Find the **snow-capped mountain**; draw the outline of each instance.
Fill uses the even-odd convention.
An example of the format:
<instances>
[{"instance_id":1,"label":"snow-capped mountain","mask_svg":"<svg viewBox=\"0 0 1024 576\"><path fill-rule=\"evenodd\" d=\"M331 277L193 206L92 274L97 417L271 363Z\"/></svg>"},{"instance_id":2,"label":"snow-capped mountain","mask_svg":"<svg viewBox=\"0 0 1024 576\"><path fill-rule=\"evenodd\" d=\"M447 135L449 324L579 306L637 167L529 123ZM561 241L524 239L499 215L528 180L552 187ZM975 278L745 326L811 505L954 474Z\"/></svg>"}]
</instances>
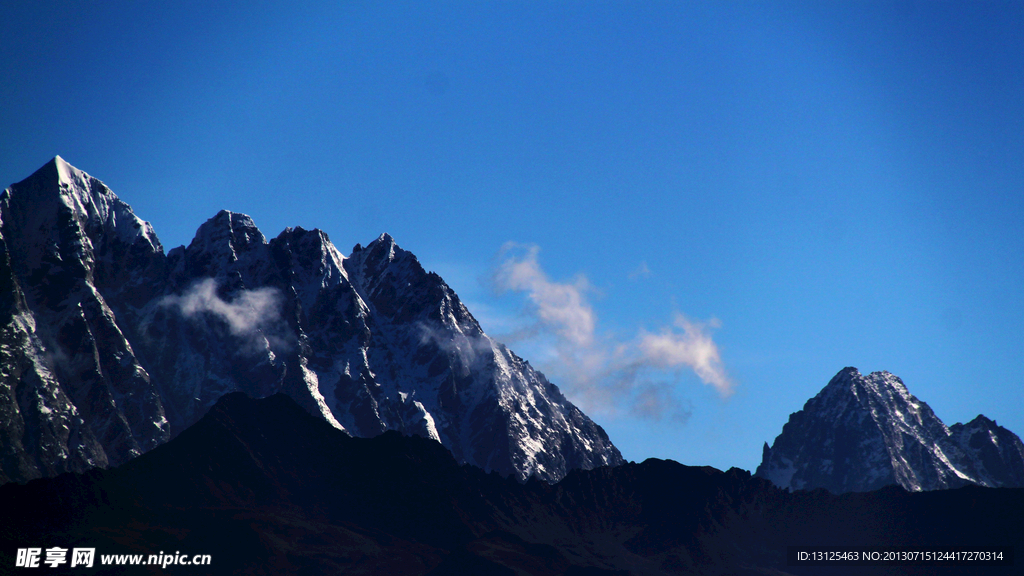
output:
<instances>
[{"instance_id":1,"label":"snow-capped mountain","mask_svg":"<svg viewBox=\"0 0 1024 576\"><path fill-rule=\"evenodd\" d=\"M806 403L803 410L792 414L772 446L764 445L763 460L754 475L768 479L778 486L795 490L821 488L837 493L869 491L894 483L912 491L953 488L972 483L992 487L1024 487L1024 446L1016 435L983 416L979 416L966 425L958 423L948 429L928 406L910 393L900 378L887 372L874 372L864 377L857 369L848 367L839 372L820 393Z\"/></svg>"},{"instance_id":2,"label":"snow-capped mountain","mask_svg":"<svg viewBox=\"0 0 1024 576\"><path fill-rule=\"evenodd\" d=\"M240 390L258 398L284 391L309 411L355 436L372 436L391 429L436 439L460 461L519 478L561 479L570 469L620 464L623 460L604 432L525 361L486 335L452 289L386 234L344 257L322 231L290 227L269 242L248 216L222 211L201 226L190 244L165 253L153 229L99 181L57 157L27 179L6 189L0 197L0 483L121 463L164 442L198 420L223 394Z\"/></svg>"}]
</instances>

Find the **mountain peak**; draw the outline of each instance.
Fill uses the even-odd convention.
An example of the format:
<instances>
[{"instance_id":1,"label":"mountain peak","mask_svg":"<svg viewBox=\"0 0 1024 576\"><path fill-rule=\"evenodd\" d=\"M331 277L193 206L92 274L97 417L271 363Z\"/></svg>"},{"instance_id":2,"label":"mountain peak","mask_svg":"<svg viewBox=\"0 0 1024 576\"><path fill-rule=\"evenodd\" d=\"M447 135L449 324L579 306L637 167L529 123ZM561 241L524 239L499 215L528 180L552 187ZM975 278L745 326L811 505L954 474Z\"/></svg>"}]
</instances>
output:
<instances>
[{"instance_id":1,"label":"mountain peak","mask_svg":"<svg viewBox=\"0 0 1024 576\"><path fill-rule=\"evenodd\" d=\"M275 241L278 242L284 242L291 245L307 245L314 246L317 252L322 252L326 250L337 251L331 242L329 236L323 231L317 228L308 230L300 226L288 227L279 234ZM340 259L346 258L338 253Z\"/></svg>"},{"instance_id":2,"label":"mountain peak","mask_svg":"<svg viewBox=\"0 0 1024 576\"><path fill-rule=\"evenodd\" d=\"M394 260L397 251L401 251L393 237L389 233L383 233L366 247L369 251L382 254L386 253L389 261Z\"/></svg>"},{"instance_id":3,"label":"mountain peak","mask_svg":"<svg viewBox=\"0 0 1024 576\"><path fill-rule=\"evenodd\" d=\"M859 370L854 367L845 367L832 377L827 385L819 392L818 396L826 395L829 391L844 390L852 390L853 383L863 378Z\"/></svg>"},{"instance_id":4,"label":"mountain peak","mask_svg":"<svg viewBox=\"0 0 1024 576\"><path fill-rule=\"evenodd\" d=\"M994 427L998 426L995 420L989 418L982 414L979 414L972 420L967 424L975 424L984 425Z\"/></svg>"},{"instance_id":5,"label":"mountain peak","mask_svg":"<svg viewBox=\"0 0 1024 576\"><path fill-rule=\"evenodd\" d=\"M57 155L49 162L43 166L40 170L46 170L50 174L55 173L56 177L61 193L66 194L77 188L80 191L85 191L91 188L95 188L99 191L113 196L109 189L98 180L64 160L61 156ZM100 186L97 186L91 181L95 181Z\"/></svg>"},{"instance_id":6,"label":"mountain peak","mask_svg":"<svg viewBox=\"0 0 1024 576\"><path fill-rule=\"evenodd\" d=\"M855 367L846 367L838 372L820 392L808 402L805 408L850 401L865 407L880 402L887 405L898 402L916 406L920 403L907 389L902 380L897 376L887 371L875 371L865 376Z\"/></svg>"},{"instance_id":7,"label":"mountain peak","mask_svg":"<svg viewBox=\"0 0 1024 576\"><path fill-rule=\"evenodd\" d=\"M220 225L225 224L230 227L234 228L251 229L258 229L251 217L246 214L233 212L222 208L213 218L207 221Z\"/></svg>"},{"instance_id":8,"label":"mountain peak","mask_svg":"<svg viewBox=\"0 0 1024 576\"><path fill-rule=\"evenodd\" d=\"M66 195L76 188L83 190L90 188L89 181L94 179L84 172L65 161L61 156L57 155L43 165L30 176L21 182L13 186L22 189L30 189L38 193L55 192L59 195Z\"/></svg>"},{"instance_id":9,"label":"mountain peak","mask_svg":"<svg viewBox=\"0 0 1024 576\"><path fill-rule=\"evenodd\" d=\"M225 253L230 252L233 261L238 253L245 252L256 246L267 244L266 238L259 230L252 219L247 214L237 213L226 210L221 210L213 217L200 226L189 246L190 251Z\"/></svg>"},{"instance_id":10,"label":"mountain peak","mask_svg":"<svg viewBox=\"0 0 1024 576\"><path fill-rule=\"evenodd\" d=\"M64 160L60 155L56 155L50 162L57 171L62 175L78 172L78 173L82 172Z\"/></svg>"},{"instance_id":11,"label":"mountain peak","mask_svg":"<svg viewBox=\"0 0 1024 576\"><path fill-rule=\"evenodd\" d=\"M31 269L45 259L59 258L80 260L88 271L97 257L119 262L131 256L127 253L135 249L147 254L163 251L151 225L142 220L101 181L74 167L58 155L47 162L26 179L9 187L1 196L4 226L11 229L10 248L19 252L26 267ZM120 264L110 266L113 273ZM115 249L114 241L122 246Z\"/></svg>"},{"instance_id":12,"label":"mountain peak","mask_svg":"<svg viewBox=\"0 0 1024 576\"><path fill-rule=\"evenodd\" d=\"M356 245L361 249L352 251L351 257L356 257L357 253L359 261L367 267L366 273L370 276L375 276L387 270L392 264L403 261L414 264L414 268L420 266L415 256L399 247L392 236L385 232L364 247Z\"/></svg>"},{"instance_id":13,"label":"mountain peak","mask_svg":"<svg viewBox=\"0 0 1024 576\"><path fill-rule=\"evenodd\" d=\"M968 436L974 436L974 430L984 429L984 437L990 437L988 420L980 416L967 426L957 425L951 433L926 403L913 396L900 378L887 371L872 372L866 376L848 366L835 375L821 392L807 402L802 410L793 414L771 447L765 447L757 474L784 488L795 489L825 488L836 493L873 490L889 484L898 484L911 491L951 488L973 483L992 486L1009 484L1003 480L990 481L981 471L997 469L995 464L981 462L965 448ZM1021 460L1007 451L1006 458ZM1000 478L1013 476L1005 473Z\"/></svg>"},{"instance_id":14,"label":"mountain peak","mask_svg":"<svg viewBox=\"0 0 1024 576\"><path fill-rule=\"evenodd\" d=\"M848 366L839 371L834 378L845 377L855 377L861 375L860 371L856 367Z\"/></svg>"}]
</instances>

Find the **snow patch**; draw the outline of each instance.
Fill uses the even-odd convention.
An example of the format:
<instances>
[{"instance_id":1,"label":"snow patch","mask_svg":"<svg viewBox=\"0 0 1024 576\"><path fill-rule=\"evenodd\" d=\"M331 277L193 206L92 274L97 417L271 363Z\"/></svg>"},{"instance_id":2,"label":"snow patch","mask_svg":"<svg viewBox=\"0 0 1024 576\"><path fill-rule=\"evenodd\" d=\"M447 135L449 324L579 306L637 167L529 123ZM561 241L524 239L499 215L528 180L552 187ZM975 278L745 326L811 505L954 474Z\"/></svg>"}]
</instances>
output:
<instances>
[{"instance_id":1,"label":"snow patch","mask_svg":"<svg viewBox=\"0 0 1024 576\"><path fill-rule=\"evenodd\" d=\"M333 413L327 405L325 400L319 389L319 379L316 373L308 368L304 358L300 363L300 368L304 382L317 405L322 415L331 425L340 430L345 431L344 427L335 417Z\"/></svg>"},{"instance_id":2,"label":"snow patch","mask_svg":"<svg viewBox=\"0 0 1024 576\"><path fill-rule=\"evenodd\" d=\"M440 443L441 441L440 437L437 431L436 423L432 415L426 409L422 403L418 401L414 401L413 404L421 414L424 421L426 430L430 439L434 440Z\"/></svg>"}]
</instances>

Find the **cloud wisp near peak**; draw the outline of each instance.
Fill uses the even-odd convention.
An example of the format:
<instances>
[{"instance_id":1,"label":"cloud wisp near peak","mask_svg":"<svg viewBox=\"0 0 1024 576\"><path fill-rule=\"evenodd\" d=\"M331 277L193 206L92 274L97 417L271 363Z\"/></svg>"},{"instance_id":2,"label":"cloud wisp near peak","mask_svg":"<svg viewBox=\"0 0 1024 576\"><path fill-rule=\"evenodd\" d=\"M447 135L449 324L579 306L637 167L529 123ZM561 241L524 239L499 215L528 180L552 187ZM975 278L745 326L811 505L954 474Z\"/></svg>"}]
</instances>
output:
<instances>
[{"instance_id":1,"label":"cloud wisp near peak","mask_svg":"<svg viewBox=\"0 0 1024 576\"><path fill-rule=\"evenodd\" d=\"M671 323L653 332L642 329L632 339L620 339L598 332L598 317L589 299L594 289L586 277L580 274L565 283L551 279L541 266L538 246L507 243L499 253L499 263L492 276L493 286L501 293L514 292L524 294L528 301L526 310L530 325L510 336L520 340L542 339L548 346L550 361L545 368L562 382L570 395L588 410L613 415L624 411L642 418L685 420L689 413L688 404L678 397L677 390L685 372L691 372L724 399L734 394L735 383L727 374L719 349L710 332L721 325L717 319L699 323L677 312Z\"/></svg>"}]
</instances>

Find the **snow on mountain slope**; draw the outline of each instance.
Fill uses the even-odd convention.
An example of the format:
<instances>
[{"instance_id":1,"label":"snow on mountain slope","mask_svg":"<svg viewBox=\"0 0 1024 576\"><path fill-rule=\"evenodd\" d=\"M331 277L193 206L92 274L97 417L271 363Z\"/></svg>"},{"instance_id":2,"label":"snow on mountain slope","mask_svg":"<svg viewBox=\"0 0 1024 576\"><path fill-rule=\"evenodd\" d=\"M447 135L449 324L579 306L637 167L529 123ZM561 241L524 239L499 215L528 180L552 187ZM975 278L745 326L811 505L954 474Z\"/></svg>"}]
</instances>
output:
<instances>
[{"instance_id":1,"label":"snow on mountain slope","mask_svg":"<svg viewBox=\"0 0 1024 576\"><path fill-rule=\"evenodd\" d=\"M778 486L795 490L821 488L837 493L874 490L889 484L896 484L913 491L953 488L973 483L988 486L1024 486L1024 459L1019 438L981 416L967 425L956 424L952 429L946 427L927 404L914 397L899 378L887 372L875 372L865 376L854 368L845 368L837 374L821 392L807 402L802 410L793 414L771 447L764 445L763 460L755 475L771 480Z\"/></svg>"},{"instance_id":2,"label":"snow on mountain slope","mask_svg":"<svg viewBox=\"0 0 1024 576\"><path fill-rule=\"evenodd\" d=\"M155 233L102 183L56 158L23 182L11 186L0 199L0 284L7 288L0 297L0 416L0 482L120 463L163 442L198 420L223 394L240 390L258 398L284 391L309 411L356 436L373 436L391 428L438 440L461 461L524 480L534 475L553 482L572 469L620 464L623 460L604 432L526 362L486 335L456 295L437 274L428 272L387 234L343 257L324 232L291 227L269 242L247 215L222 211L201 226L190 244L164 253Z\"/></svg>"},{"instance_id":3,"label":"snow on mountain slope","mask_svg":"<svg viewBox=\"0 0 1024 576\"><path fill-rule=\"evenodd\" d=\"M55 158L27 179L0 194L0 233L3 237L4 283L10 287L0 297L4 299L2 367L3 423L3 461L0 479L25 479L55 472L123 462L169 439L169 430L158 394L121 329L103 292L129 302L152 293L153 287L134 281L152 272L164 255L151 226L140 220L99 181Z\"/></svg>"}]
</instances>

